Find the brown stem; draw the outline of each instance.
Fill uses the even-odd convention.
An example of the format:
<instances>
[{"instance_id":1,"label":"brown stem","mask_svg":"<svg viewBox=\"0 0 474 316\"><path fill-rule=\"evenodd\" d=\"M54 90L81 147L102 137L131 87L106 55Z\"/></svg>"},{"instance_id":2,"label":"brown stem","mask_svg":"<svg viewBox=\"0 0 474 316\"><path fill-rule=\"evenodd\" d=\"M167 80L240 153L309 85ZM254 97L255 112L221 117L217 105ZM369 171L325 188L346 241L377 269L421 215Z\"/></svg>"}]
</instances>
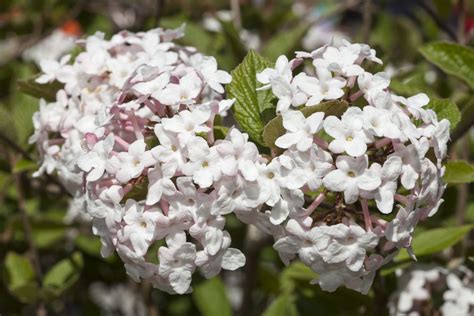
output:
<instances>
[{"instance_id":1,"label":"brown stem","mask_svg":"<svg viewBox=\"0 0 474 316\"><path fill-rule=\"evenodd\" d=\"M35 270L36 274L36 280L39 287L43 286L42 285L43 273L41 268L39 256L38 251L33 241L32 231L32 227L28 217L25 198L21 178L21 173L14 173L13 169L16 163L17 159L14 154L10 153L10 161L15 187L17 193L18 209L20 213L26 241L27 241L29 249L30 259ZM47 315L47 313L43 302L39 301L37 308L37 315L40 316Z\"/></svg>"},{"instance_id":2,"label":"brown stem","mask_svg":"<svg viewBox=\"0 0 474 316\"><path fill-rule=\"evenodd\" d=\"M438 15L434 9L423 0L417 0L418 5L426 12L442 31L446 33L452 40L457 42L458 38L456 34Z\"/></svg>"},{"instance_id":3,"label":"brown stem","mask_svg":"<svg viewBox=\"0 0 474 316\"><path fill-rule=\"evenodd\" d=\"M366 0L364 1L363 12L363 23L362 27L363 41L365 43L369 43L371 26L372 22L372 1L370 0Z\"/></svg>"},{"instance_id":4,"label":"brown stem","mask_svg":"<svg viewBox=\"0 0 474 316\"><path fill-rule=\"evenodd\" d=\"M261 249L272 241L269 236L265 235L252 224L248 228L245 243L245 248L246 263L244 271L245 276L244 276L242 289L243 291L243 297L239 311L238 315L245 316L253 314L254 305L253 292L257 284L257 279L259 256Z\"/></svg>"}]
</instances>

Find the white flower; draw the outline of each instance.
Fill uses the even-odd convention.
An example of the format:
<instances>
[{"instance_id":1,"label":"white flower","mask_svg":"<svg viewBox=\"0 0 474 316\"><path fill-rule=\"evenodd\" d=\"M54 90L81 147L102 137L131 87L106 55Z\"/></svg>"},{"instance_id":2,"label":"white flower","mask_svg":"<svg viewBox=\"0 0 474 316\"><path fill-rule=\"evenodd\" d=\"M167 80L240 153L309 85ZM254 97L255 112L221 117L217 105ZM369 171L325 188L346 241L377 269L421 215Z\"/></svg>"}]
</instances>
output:
<instances>
[{"instance_id":1,"label":"white flower","mask_svg":"<svg viewBox=\"0 0 474 316\"><path fill-rule=\"evenodd\" d=\"M216 148L212 147L210 148L205 140L199 137L196 137L188 142L189 157L189 161L183 166L182 170L185 175L192 176L195 183L196 183L202 188L206 188L212 185L212 183L220 178L221 174L221 158L217 152Z\"/></svg>"},{"instance_id":2,"label":"white flower","mask_svg":"<svg viewBox=\"0 0 474 316\"><path fill-rule=\"evenodd\" d=\"M363 119L362 112L359 108L351 107L344 114L340 120L334 116L330 116L325 119L323 124L325 132L334 138L329 145L329 150L337 154L345 152L349 155L356 157L364 155L367 149L367 144L371 141L363 130Z\"/></svg>"},{"instance_id":3,"label":"white flower","mask_svg":"<svg viewBox=\"0 0 474 316\"><path fill-rule=\"evenodd\" d=\"M174 291L179 294L184 294L189 290L192 274L195 269L196 249L195 245L189 242L185 242L185 240L181 240L180 242L176 242L166 247L160 247L158 253L160 263L159 264L159 274L170 279L169 281Z\"/></svg>"},{"instance_id":4,"label":"white flower","mask_svg":"<svg viewBox=\"0 0 474 316\"><path fill-rule=\"evenodd\" d=\"M93 147L91 151L85 154L78 158L77 163L78 167L84 171L88 173L86 179L88 181L94 181L98 180L102 176L105 171L108 158L112 149L114 145L114 138L111 133L107 138L96 143Z\"/></svg>"},{"instance_id":5,"label":"white flower","mask_svg":"<svg viewBox=\"0 0 474 316\"><path fill-rule=\"evenodd\" d=\"M180 142L184 143L197 133L205 133L209 131L209 127L202 125L209 120L211 113L208 111L197 110L191 111L186 110L180 112L172 118L164 118L162 121L162 125L164 130L176 133L180 133L178 135Z\"/></svg>"},{"instance_id":6,"label":"white flower","mask_svg":"<svg viewBox=\"0 0 474 316\"><path fill-rule=\"evenodd\" d=\"M145 255L154 236L156 227L155 221L159 213L159 209L151 209L145 210L145 207L132 199L128 199L125 205L125 215L123 219L126 224L123 229L123 234L124 238L129 239L133 247L134 251L138 257Z\"/></svg>"},{"instance_id":7,"label":"white flower","mask_svg":"<svg viewBox=\"0 0 474 316\"><path fill-rule=\"evenodd\" d=\"M356 64L356 62L359 57L359 51L351 46L344 46L337 48L329 46L327 47L322 55L324 63L326 63L328 70L341 74L347 77L354 76L358 76L364 72L363 68ZM321 59L315 59L315 67L321 66Z\"/></svg>"},{"instance_id":8,"label":"white flower","mask_svg":"<svg viewBox=\"0 0 474 316\"><path fill-rule=\"evenodd\" d=\"M412 234L419 219L419 214L416 210L412 210L400 207L395 219L388 223L385 230L385 236L388 240L392 242L399 248L403 247L407 247L411 244Z\"/></svg>"},{"instance_id":9,"label":"white flower","mask_svg":"<svg viewBox=\"0 0 474 316\"><path fill-rule=\"evenodd\" d=\"M389 110L383 109L378 108L370 106L363 107L363 114L364 124L363 128L375 136L380 137L387 137L393 139L400 138L401 133L399 127L391 121L392 115L393 115Z\"/></svg>"},{"instance_id":10,"label":"white flower","mask_svg":"<svg viewBox=\"0 0 474 316\"><path fill-rule=\"evenodd\" d=\"M402 166L402 160L397 156L392 156L387 159L382 167L378 163L374 163L370 166L370 170L382 180L381 185L376 190L369 192L361 192L361 196L365 198L374 199L378 208L382 213L387 214L391 213L393 209L394 198L397 188L397 180L401 172Z\"/></svg>"},{"instance_id":11,"label":"white flower","mask_svg":"<svg viewBox=\"0 0 474 316\"><path fill-rule=\"evenodd\" d=\"M402 161L401 180L402 185L408 190L414 188L416 180L419 178L419 174L421 171L421 162L419 153L414 143L407 146L397 143L394 146L395 153L390 156L396 156L400 157Z\"/></svg>"},{"instance_id":12,"label":"white flower","mask_svg":"<svg viewBox=\"0 0 474 316\"><path fill-rule=\"evenodd\" d=\"M304 195L302 191L298 190L282 190L281 193L282 195L280 199L273 207L271 211L270 218L270 222L275 225L280 224L287 219L288 215L293 214L293 216L303 211Z\"/></svg>"},{"instance_id":13,"label":"white flower","mask_svg":"<svg viewBox=\"0 0 474 316\"><path fill-rule=\"evenodd\" d=\"M222 242L219 251L217 251L215 255L211 255L206 249L197 253L196 261L196 265L200 267L203 274L206 278L211 278L215 276L220 272L221 268L227 270L235 270L245 265L246 258L241 251L237 249L233 248L229 248L231 239L228 232L224 231L222 238Z\"/></svg>"},{"instance_id":14,"label":"white flower","mask_svg":"<svg viewBox=\"0 0 474 316\"><path fill-rule=\"evenodd\" d=\"M320 227L314 227L309 230L304 228L294 219L290 219L286 226L286 230L289 234L286 236L277 240L273 246L274 249L278 251L284 263L288 265L290 260L294 257L295 254L298 254L300 258L305 264L310 265L314 263L320 256L320 252L328 246L329 240Z\"/></svg>"},{"instance_id":15,"label":"white flower","mask_svg":"<svg viewBox=\"0 0 474 316\"><path fill-rule=\"evenodd\" d=\"M296 144L296 148L301 151L305 151L309 149L313 142L313 136L321 129L324 116L324 112L317 112L305 118L302 112L298 111L290 111L283 113L283 125L287 132L285 135L281 136L275 141L275 145L281 148L289 148Z\"/></svg>"},{"instance_id":16,"label":"white flower","mask_svg":"<svg viewBox=\"0 0 474 316\"><path fill-rule=\"evenodd\" d=\"M346 85L346 81L339 77L334 78L330 76L319 76L319 78L307 76L305 75L302 79L298 80L298 87L310 97L306 102L306 106L311 106L319 104L323 100L334 100L339 98L344 95L344 91L342 88Z\"/></svg>"},{"instance_id":17,"label":"white flower","mask_svg":"<svg viewBox=\"0 0 474 316\"><path fill-rule=\"evenodd\" d=\"M149 180L148 191L146 199L146 205L152 205L157 203L161 198L163 194L168 196L173 194L176 190L174 185L170 178L174 175L174 169L170 168L165 165L161 165L149 169L147 174Z\"/></svg>"},{"instance_id":18,"label":"white flower","mask_svg":"<svg viewBox=\"0 0 474 316\"><path fill-rule=\"evenodd\" d=\"M331 238L326 249L321 254L326 263L334 263L345 262L348 268L352 271L356 272L361 269L365 259L367 250L372 250L378 243L378 236L372 232L366 232L363 228L358 225L352 225L338 224L336 225L322 227L325 234Z\"/></svg>"},{"instance_id":19,"label":"white flower","mask_svg":"<svg viewBox=\"0 0 474 316\"><path fill-rule=\"evenodd\" d=\"M257 74L256 79L261 83L265 85L258 89L261 90L268 89L272 86L270 82L276 78L282 78L286 82L290 82L292 75L291 66L289 62L287 57L281 54L278 58L275 64L275 68L267 68L261 72Z\"/></svg>"},{"instance_id":20,"label":"white flower","mask_svg":"<svg viewBox=\"0 0 474 316\"><path fill-rule=\"evenodd\" d=\"M218 141L215 146L218 153L223 157L222 166L222 173L228 176L235 176L239 171L247 181L255 181L258 176L258 171L255 163L258 158L258 150L255 144L248 141L248 135L242 133L233 127L228 134L225 141Z\"/></svg>"},{"instance_id":21,"label":"white flower","mask_svg":"<svg viewBox=\"0 0 474 316\"><path fill-rule=\"evenodd\" d=\"M179 84L169 83L165 89L161 93L157 95L157 99L162 103L168 105L190 104L194 103L194 99L198 96L201 91L202 87L202 82L198 75L194 72L191 72L180 78Z\"/></svg>"},{"instance_id":22,"label":"white flower","mask_svg":"<svg viewBox=\"0 0 474 316\"><path fill-rule=\"evenodd\" d=\"M336 160L336 165L337 169L330 172L323 178L323 184L327 189L338 192L344 192L344 198L346 203L351 204L357 201L360 190L368 190L366 191L374 190L380 186L381 180L374 172L368 169L368 156L363 156L355 158L347 156L338 156Z\"/></svg>"},{"instance_id":23,"label":"white flower","mask_svg":"<svg viewBox=\"0 0 474 316\"><path fill-rule=\"evenodd\" d=\"M271 79L271 85L273 94L278 98L277 106L276 111L280 113L286 112L291 106L295 107L306 103L307 97L305 93L298 88L300 80L304 80L302 74L296 76L292 81L288 81L281 77L276 77Z\"/></svg>"},{"instance_id":24,"label":"white flower","mask_svg":"<svg viewBox=\"0 0 474 316\"><path fill-rule=\"evenodd\" d=\"M200 72L209 86L214 90L219 93L224 93L224 89L221 84L228 84L231 82L232 78L227 72L217 69L217 63L215 58L206 56L198 63L198 68Z\"/></svg>"},{"instance_id":25,"label":"white flower","mask_svg":"<svg viewBox=\"0 0 474 316\"><path fill-rule=\"evenodd\" d=\"M152 157L151 152L146 150L146 146L145 142L141 138L132 143L129 147L127 152L121 152L109 160L109 164L111 169L116 169L115 178L122 183L126 183L132 179L137 177L141 175L144 169L151 166L157 161Z\"/></svg>"},{"instance_id":26,"label":"white flower","mask_svg":"<svg viewBox=\"0 0 474 316\"><path fill-rule=\"evenodd\" d=\"M55 80L57 80L61 82L65 82L71 74L71 67L66 65L69 61L71 56L69 55L64 55L59 61L53 60L42 60L40 63L40 67L43 73L43 74L38 77L35 81L38 83L43 84L49 83Z\"/></svg>"}]
</instances>

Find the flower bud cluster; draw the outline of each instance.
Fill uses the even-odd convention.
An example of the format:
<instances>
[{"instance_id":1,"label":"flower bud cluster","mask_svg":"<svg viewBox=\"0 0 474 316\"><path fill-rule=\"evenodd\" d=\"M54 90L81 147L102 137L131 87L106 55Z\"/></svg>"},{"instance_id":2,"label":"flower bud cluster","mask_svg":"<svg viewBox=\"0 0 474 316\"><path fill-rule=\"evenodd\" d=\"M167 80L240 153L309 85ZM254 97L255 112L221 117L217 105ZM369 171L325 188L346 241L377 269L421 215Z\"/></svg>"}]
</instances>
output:
<instances>
[{"instance_id":1,"label":"flower bud cluster","mask_svg":"<svg viewBox=\"0 0 474 316\"><path fill-rule=\"evenodd\" d=\"M275 241L274 247L286 264L297 257L321 277L315 281L326 291L333 291L342 285L367 294L376 271L402 248L407 248L409 252L413 232L418 222L436 213L442 201L441 197L445 187L441 178L444 172L442 162L446 155L450 123L445 119L438 121L436 114L428 108L429 99L424 93L407 98L395 95L388 89L390 80L384 72L372 74L362 67L365 62L381 63L370 46L345 42L339 47L327 45L312 52L297 52L295 59L289 61L285 56L279 56L274 68L267 68L256 77L263 86L259 89L270 89L278 99L277 110L281 115L285 132L274 143L283 153L274 157L266 167L272 171L271 178L274 188L275 198L266 202ZM299 110L333 100L330 104L349 105L340 116L327 115L323 112ZM306 64L305 71L293 74L300 64ZM302 113L314 113L307 116Z\"/></svg>"},{"instance_id":2,"label":"flower bud cluster","mask_svg":"<svg viewBox=\"0 0 474 316\"><path fill-rule=\"evenodd\" d=\"M419 265L400 276L398 290L391 296L389 304L390 311L390 315L442 315L446 316L455 315L472 315L474 312L474 274L470 269L464 266L460 266L454 270L450 270L440 267Z\"/></svg>"}]
</instances>

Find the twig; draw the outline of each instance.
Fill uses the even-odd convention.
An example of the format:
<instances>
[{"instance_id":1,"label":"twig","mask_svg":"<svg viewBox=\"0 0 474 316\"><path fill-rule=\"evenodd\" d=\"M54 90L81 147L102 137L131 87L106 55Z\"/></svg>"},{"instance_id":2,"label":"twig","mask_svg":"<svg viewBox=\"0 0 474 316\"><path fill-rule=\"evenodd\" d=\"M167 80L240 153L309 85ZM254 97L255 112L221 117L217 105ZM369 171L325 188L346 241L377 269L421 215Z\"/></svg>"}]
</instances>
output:
<instances>
[{"instance_id":1,"label":"twig","mask_svg":"<svg viewBox=\"0 0 474 316\"><path fill-rule=\"evenodd\" d=\"M262 248L271 242L270 236L265 234L251 224L248 228L245 243L245 249L246 263L244 271L245 276L243 280L243 296L242 303L239 310L239 315L244 316L251 315L254 307L253 292L257 282L258 262L260 257L259 255Z\"/></svg>"},{"instance_id":2,"label":"twig","mask_svg":"<svg viewBox=\"0 0 474 316\"><path fill-rule=\"evenodd\" d=\"M466 43L465 32L465 28L464 30L466 18L468 10L468 1L463 0L459 0L459 7L460 11L459 14L458 25L457 34L458 42L463 45Z\"/></svg>"},{"instance_id":3,"label":"twig","mask_svg":"<svg viewBox=\"0 0 474 316\"><path fill-rule=\"evenodd\" d=\"M242 28L241 18L240 5L239 0L230 0L230 3L232 14L234 26L239 30Z\"/></svg>"},{"instance_id":4,"label":"twig","mask_svg":"<svg viewBox=\"0 0 474 316\"><path fill-rule=\"evenodd\" d=\"M424 0L417 0L417 4L429 15L442 31L444 31L452 40L457 42L458 38L455 32L446 24L444 22L438 15L432 7L427 4Z\"/></svg>"},{"instance_id":5,"label":"twig","mask_svg":"<svg viewBox=\"0 0 474 316\"><path fill-rule=\"evenodd\" d=\"M163 15L164 8L166 0L156 0L156 13L155 15L156 25L159 26L160 20Z\"/></svg>"},{"instance_id":6,"label":"twig","mask_svg":"<svg viewBox=\"0 0 474 316\"><path fill-rule=\"evenodd\" d=\"M13 149L15 151L20 154L25 158L29 160L33 160L29 153L27 152L17 144L13 141L0 130L0 142L2 142L6 145Z\"/></svg>"},{"instance_id":7,"label":"twig","mask_svg":"<svg viewBox=\"0 0 474 316\"><path fill-rule=\"evenodd\" d=\"M41 268L38 251L33 241L32 228L28 216L26 209L26 203L23 189L21 181L21 173L16 173L12 172L14 180L15 188L17 192L18 199L18 207L21 217L24 230L25 238L28 244L30 256L30 258L36 273L36 280L40 288L42 285L43 273ZM37 316L47 315L46 310L42 301L39 301L37 308ZM10 159L11 169L13 169L16 163L16 159L15 155L10 153Z\"/></svg>"},{"instance_id":8,"label":"twig","mask_svg":"<svg viewBox=\"0 0 474 316\"><path fill-rule=\"evenodd\" d=\"M363 15L363 22L362 29L363 41L364 43L368 43L370 38L370 33L372 21L372 1L370 0L365 0L363 10L364 10Z\"/></svg>"}]
</instances>

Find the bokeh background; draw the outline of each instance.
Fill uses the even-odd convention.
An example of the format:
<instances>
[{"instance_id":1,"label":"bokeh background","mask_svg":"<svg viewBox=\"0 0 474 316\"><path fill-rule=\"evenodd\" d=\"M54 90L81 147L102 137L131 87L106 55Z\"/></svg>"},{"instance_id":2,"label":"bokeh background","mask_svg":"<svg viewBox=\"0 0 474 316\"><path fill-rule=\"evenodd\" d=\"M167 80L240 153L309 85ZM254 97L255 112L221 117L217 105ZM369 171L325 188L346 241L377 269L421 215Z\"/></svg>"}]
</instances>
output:
<instances>
[{"instance_id":1,"label":"bokeh background","mask_svg":"<svg viewBox=\"0 0 474 316\"><path fill-rule=\"evenodd\" d=\"M326 293L307 283L315 276L306 268L298 263L284 268L272 246L272 241L264 238L257 243L248 243L253 232L232 217L228 219L228 228L237 247L245 251L248 262L240 271L226 272L211 280L194 278L192 295L172 296L154 289L147 283L136 284L126 276L122 263L116 256L104 259L100 255L100 242L92 235L90 225L80 214L68 213L68 199L54 177L33 178L32 174L37 167L35 148L27 143L33 129L31 117L38 108L38 99L24 93L30 79L39 71L38 64L41 58L57 58L73 50L75 39L100 31L108 36L123 29L138 31L156 27L175 28L186 22L186 35L179 41L184 45L195 46L205 54L215 56L220 68L230 71L239 64L249 49L254 49L273 62L281 53L291 57L296 50L312 50L332 41L337 43L345 39L355 42L366 42L376 49L392 79L391 89L403 96L423 92L433 97L448 98L457 104L462 114L460 123L452 132L449 159L471 160L474 153L472 126L474 119L474 101L469 86L446 74L424 59L418 50L427 43L442 40L468 45L472 44L474 33L474 0L349 0L343 1L235 0L1 0L0 6L0 315L27 315L47 313L51 315L262 315L386 315L389 298L397 287L397 269L408 268L414 263L403 256L383 269L377 277L372 291L366 296L342 288L335 293ZM442 229L428 239L439 247L423 252L418 261L449 267L462 263L474 269L473 235L470 230L474 222L473 172L473 168L466 164L461 174L465 179L449 185L445 195L445 202L437 215L417 228L417 237L435 229ZM38 278L38 271L47 276L49 281L42 287L21 284L22 278ZM30 263L32 258L39 258L39 267Z\"/></svg>"}]
</instances>

